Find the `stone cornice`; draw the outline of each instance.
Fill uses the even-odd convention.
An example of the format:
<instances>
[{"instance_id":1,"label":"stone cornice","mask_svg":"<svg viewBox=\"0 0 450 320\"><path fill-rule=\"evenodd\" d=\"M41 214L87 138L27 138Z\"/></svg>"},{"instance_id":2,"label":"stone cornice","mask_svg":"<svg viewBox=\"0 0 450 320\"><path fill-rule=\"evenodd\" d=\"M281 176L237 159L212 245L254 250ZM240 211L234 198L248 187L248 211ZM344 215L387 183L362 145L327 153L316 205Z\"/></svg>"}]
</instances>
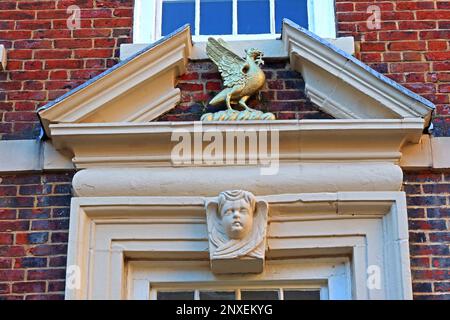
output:
<instances>
[{"instance_id":1,"label":"stone cornice","mask_svg":"<svg viewBox=\"0 0 450 320\"><path fill-rule=\"evenodd\" d=\"M201 127L202 132L221 134L224 140L227 133L246 132L268 132L268 145L270 146L272 136L277 139L279 151L279 161L315 162L320 161L386 161L398 163L403 145L407 143L419 143L423 125L423 119L392 120L290 120L270 122L259 121L206 123L194 122L115 123L103 124L56 124L50 126L53 143L56 149L72 154L74 163L77 168L84 168L104 166L144 167L149 166L172 166L171 153L175 145L179 143L179 138L173 139L173 133L186 133L194 139L194 134ZM190 160L198 162L202 155L194 152ZM203 147L209 143L204 142Z\"/></svg>"}]
</instances>

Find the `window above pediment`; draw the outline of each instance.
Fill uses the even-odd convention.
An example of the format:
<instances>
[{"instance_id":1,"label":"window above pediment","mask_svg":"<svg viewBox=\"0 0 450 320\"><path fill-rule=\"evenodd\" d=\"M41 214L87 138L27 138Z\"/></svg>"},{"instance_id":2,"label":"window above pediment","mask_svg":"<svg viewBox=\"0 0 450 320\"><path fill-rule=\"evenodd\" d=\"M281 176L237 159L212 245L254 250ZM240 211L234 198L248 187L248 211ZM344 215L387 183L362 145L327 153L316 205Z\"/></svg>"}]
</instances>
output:
<instances>
[{"instance_id":1,"label":"window above pediment","mask_svg":"<svg viewBox=\"0 0 450 320\"><path fill-rule=\"evenodd\" d=\"M280 37L283 19L287 18L325 38L336 38L334 0L200 0L136 0L134 19L134 43L149 43L169 34L185 24L190 24L194 41L204 41L211 35L220 36L226 40L246 40L275 39Z\"/></svg>"}]
</instances>

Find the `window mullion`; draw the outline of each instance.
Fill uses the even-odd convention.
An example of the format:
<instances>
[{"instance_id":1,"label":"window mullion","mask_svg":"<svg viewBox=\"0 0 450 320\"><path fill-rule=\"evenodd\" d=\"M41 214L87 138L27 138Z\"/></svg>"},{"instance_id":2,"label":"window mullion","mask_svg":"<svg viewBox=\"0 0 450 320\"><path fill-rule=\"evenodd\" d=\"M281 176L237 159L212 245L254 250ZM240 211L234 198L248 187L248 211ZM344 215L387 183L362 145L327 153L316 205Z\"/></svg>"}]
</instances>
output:
<instances>
[{"instance_id":1,"label":"window mullion","mask_svg":"<svg viewBox=\"0 0 450 320\"><path fill-rule=\"evenodd\" d=\"M237 1L239 0L233 0L232 7L233 11L232 24L232 33L233 35L237 35L238 33L238 8Z\"/></svg>"},{"instance_id":2,"label":"window mullion","mask_svg":"<svg viewBox=\"0 0 450 320\"><path fill-rule=\"evenodd\" d=\"M275 12L275 0L269 0L270 10L270 32L271 34L275 34L276 32Z\"/></svg>"},{"instance_id":3,"label":"window mullion","mask_svg":"<svg viewBox=\"0 0 450 320\"><path fill-rule=\"evenodd\" d=\"M195 18L194 35L198 36L199 34L200 36L200 0L195 0Z\"/></svg>"}]
</instances>

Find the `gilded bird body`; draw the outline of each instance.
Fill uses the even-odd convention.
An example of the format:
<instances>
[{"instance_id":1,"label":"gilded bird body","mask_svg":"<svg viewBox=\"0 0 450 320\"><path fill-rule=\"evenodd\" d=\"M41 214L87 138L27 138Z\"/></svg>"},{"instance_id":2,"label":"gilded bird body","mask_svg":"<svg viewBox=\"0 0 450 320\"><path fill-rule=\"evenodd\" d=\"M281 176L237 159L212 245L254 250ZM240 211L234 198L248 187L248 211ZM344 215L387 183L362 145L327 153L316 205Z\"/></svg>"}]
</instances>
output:
<instances>
[{"instance_id":1,"label":"gilded bird body","mask_svg":"<svg viewBox=\"0 0 450 320\"><path fill-rule=\"evenodd\" d=\"M260 90L261 90L265 83L265 75L259 65L263 64L262 57L262 52L256 49L252 49L246 50L246 56L245 60L237 55L229 49L226 43L221 39L209 38L206 49L207 53L210 58L217 66L224 80L224 89L216 96L211 100L209 104L214 106L225 102L229 110L233 110L230 104L238 104L247 110L254 111L246 105L246 101Z\"/></svg>"}]
</instances>

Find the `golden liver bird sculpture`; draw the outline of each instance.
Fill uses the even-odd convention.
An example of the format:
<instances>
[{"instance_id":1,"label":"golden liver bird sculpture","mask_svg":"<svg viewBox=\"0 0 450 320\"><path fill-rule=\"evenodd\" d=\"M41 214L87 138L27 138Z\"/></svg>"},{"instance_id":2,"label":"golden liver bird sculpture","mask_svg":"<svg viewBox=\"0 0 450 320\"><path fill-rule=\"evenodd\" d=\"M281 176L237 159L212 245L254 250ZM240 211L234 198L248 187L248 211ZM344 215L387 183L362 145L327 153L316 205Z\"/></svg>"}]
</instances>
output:
<instances>
[{"instance_id":1,"label":"golden liver bird sculpture","mask_svg":"<svg viewBox=\"0 0 450 320\"><path fill-rule=\"evenodd\" d=\"M264 73L260 67L264 63L262 59L263 53L259 50L253 48L246 50L246 58L244 59L235 54L222 39L216 39L209 37L206 49L207 54L212 61L216 64L221 75L224 81L224 89L209 102L210 105L215 106L225 102L228 109L224 111L213 113L204 114L201 119L203 121L245 120L274 120L275 116L271 113L264 113L260 111L252 109L246 105L247 100L262 89L265 83L266 78ZM245 109L242 111L234 110L230 104L237 104Z\"/></svg>"}]
</instances>

